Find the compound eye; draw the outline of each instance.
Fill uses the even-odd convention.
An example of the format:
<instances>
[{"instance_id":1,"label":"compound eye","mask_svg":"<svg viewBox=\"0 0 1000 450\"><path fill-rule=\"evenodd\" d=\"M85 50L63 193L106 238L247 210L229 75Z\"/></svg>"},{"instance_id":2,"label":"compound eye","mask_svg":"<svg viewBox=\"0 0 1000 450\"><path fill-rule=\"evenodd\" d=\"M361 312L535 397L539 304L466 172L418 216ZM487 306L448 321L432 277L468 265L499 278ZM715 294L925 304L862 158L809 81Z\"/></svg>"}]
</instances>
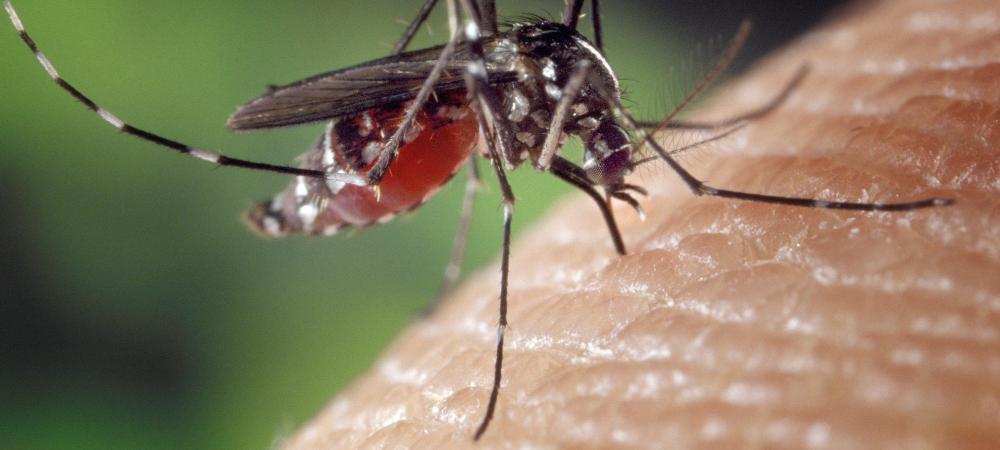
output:
<instances>
[{"instance_id":1,"label":"compound eye","mask_svg":"<svg viewBox=\"0 0 1000 450\"><path fill-rule=\"evenodd\" d=\"M609 120L605 120L588 138L585 145L584 160L583 168L587 171L589 177L596 183L607 186L621 183L623 178L631 171L631 147L629 137L625 130Z\"/></svg>"}]
</instances>

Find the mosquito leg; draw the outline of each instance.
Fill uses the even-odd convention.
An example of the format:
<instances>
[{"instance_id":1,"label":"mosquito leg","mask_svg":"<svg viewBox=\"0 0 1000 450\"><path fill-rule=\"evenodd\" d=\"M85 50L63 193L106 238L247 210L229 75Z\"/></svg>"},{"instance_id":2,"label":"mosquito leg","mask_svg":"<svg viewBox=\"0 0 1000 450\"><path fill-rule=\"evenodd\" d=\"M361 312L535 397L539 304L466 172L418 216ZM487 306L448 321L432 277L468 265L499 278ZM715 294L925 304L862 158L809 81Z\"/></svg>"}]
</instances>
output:
<instances>
[{"instance_id":1,"label":"mosquito leg","mask_svg":"<svg viewBox=\"0 0 1000 450\"><path fill-rule=\"evenodd\" d=\"M943 198L929 198L910 202L894 203L871 203L832 201L809 198L778 196L720 189L708 185L695 177L683 167L647 133L643 133L634 119L619 103L614 106L617 113L638 133L642 134L642 140L651 147L658 156L669 165L672 170L678 174L696 196L706 195L748 201L804 207L864 211L905 211L936 206L943 206L953 204L955 200Z\"/></svg>"},{"instance_id":2,"label":"mosquito leg","mask_svg":"<svg viewBox=\"0 0 1000 450\"><path fill-rule=\"evenodd\" d=\"M590 63L586 60L580 60L576 65L572 73L564 86L558 103L549 125L549 129L541 151L537 160L537 168L547 170L559 148L560 139L563 134L563 127L569 111L577 97L590 67Z\"/></svg>"},{"instance_id":3,"label":"mosquito leg","mask_svg":"<svg viewBox=\"0 0 1000 450\"><path fill-rule=\"evenodd\" d=\"M580 16L584 0L571 0L566 2L565 8L562 17L562 24L575 30L577 28L579 16Z\"/></svg>"},{"instance_id":4,"label":"mosquito leg","mask_svg":"<svg viewBox=\"0 0 1000 450\"><path fill-rule=\"evenodd\" d=\"M602 55L605 54L600 12L599 0L591 0L592 12L592 24L594 36L594 44L598 50Z\"/></svg>"},{"instance_id":5,"label":"mosquito leg","mask_svg":"<svg viewBox=\"0 0 1000 450\"><path fill-rule=\"evenodd\" d=\"M438 0L426 0L418 12L416 17L411 21L400 40L395 44L390 55L396 55L403 52L412 40L419 28L426 20L430 13L436 5Z\"/></svg>"},{"instance_id":6,"label":"mosquito leg","mask_svg":"<svg viewBox=\"0 0 1000 450\"><path fill-rule=\"evenodd\" d=\"M478 23L481 29L481 33L485 36L493 35L498 33L497 13L496 11L495 0L479 0L479 8L481 16Z\"/></svg>"},{"instance_id":7,"label":"mosquito leg","mask_svg":"<svg viewBox=\"0 0 1000 450\"><path fill-rule=\"evenodd\" d=\"M510 238L513 208L515 197L507 179L502 158L494 140L487 138L489 155L503 195L504 218L501 261L501 273L496 348L493 381L486 412L474 435L474 440L479 440L487 429L495 413L502 377L504 338L507 325L507 305L509 270ZM471 103L479 121L481 130L489 130L485 115L487 109L484 105L483 96L471 72L465 77L468 89L473 99ZM502 142L498 132L498 141Z\"/></svg>"},{"instance_id":8,"label":"mosquito leg","mask_svg":"<svg viewBox=\"0 0 1000 450\"><path fill-rule=\"evenodd\" d=\"M591 182L587 179L585 171L571 162L562 157L556 156L549 170L559 178L568 183L583 191L593 199L601 211L612 239L613 244L617 253L621 255L625 255L626 251L624 243L612 211L605 199L593 186Z\"/></svg>"},{"instance_id":9,"label":"mosquito leg","mask_svg":"<svg viewBox=\"0 0 1000 450\"><path fill-rule=\"evenodd\" d=\"M808 65L802 65L781 91L772 99L760 107L726 119L704 122L692 121L670 120L655 122L637 122L643 128L678 129L710 130L729 127L742 122L754 120L764 117L780 107L799 86L807 75L810 69Z\"/></svg>"},{"instance_id":10,"label":"mosquito leg","mask_svg":"<svg viewBox=\"0 0 1000 450\"><path fill-rule=\"evenodd\" d=\"M386 174L389 166L395 159L404 136L416 117L433 92L435 86L454 52L461 33L454 32L450 37L434 66L421 86L416 96L407 108L404 117L395 133L387 140L375 164L368 173L364 183L375 187ZM449 14L457 14L454 7L450 5ZM449 0L450 4L455 0Z\"/></svg>"},{"instance_id":11,"label":"mosquito leg","mask_svg":"<svg viewBox=\"0 0 1000 450\"><path fill-rule=\"evenodd\" d=\"M584 0L569 0L566 4L563 14L562 23L567 26L575 30L578 25L579 18L581 14ZM600 15L600 11L599 0L592 0L591 2L592 18L591 16L594 35L594 44L600 53L604 55L603 36Z\"/></svg>"},{"instance_id":12,"label":"mosquito leg","mask_svg":"<svg viewBox=\"0 0 1000 450\"><path fill-rule=\"evenodd\" d=\"M462 0L461 4L466 14L471 19L465 28L467 44L474 58L469 63L466 84L473 86L469 90L471 98L482 101L480 107L485 109L493 124L493 128L496 132L500 159L509 171L514 167L511 157L511 144L513 140L513 132L507 118L502 112L502 101L489 83L485 60L485 56L478 27L468 25L478 23L476 19L479 15L476 4L469 0Z\"/></svg>"},{"instance_id":13,"label":"mosquito leg","mask_svg":"<svg viewBox=\"0 0 1000 450\"><path fill-rule=\"evenodd\" d=\"M459 221L448 265L446 267L442 283L435 301L429 310L433 310L440 301L454 286L460 274L465 254L476 197L480 187L481 181L476 156L474 155L468 159L467 179Z\"/></svg>"},{"instance_id":14,"label":"mosquito leg","mask_svg":"<svg viewBox=\"0 0 1000 450\"><path fill-rule=\"evenodd\" d=\"M497 332L496 355L492 387L486 413L476 431L473 440L479 440L486 431L494 415L498 399L502 375L503 355L505 331L507 324L507 306L509 267L510 243L513 203L505 199L504 206L503 239L502 244L501 267L501 283L499 313ZM493 166L498 173L503 172L502 164L494 162ZM511 193L507 192L504 197Z\"/></svg>"},{"instance_id":15,"label":"mosquito leg","mask_svg":"<svg viewBox=\"0 0 1000 450\"><path fill-rule=\"evenodd\" d=\"M26 31L21 21L9 0L3 0L3 6L20 37L32 52L52 80L60 87L92 111L103 120L115 128L122 132L152 143L219 166L226 166L309 177L314 178L326 178L325 172L244 160L230 157L217 153L197 148L130 125L109 111L101 107L64 79L60 75L54 66L40 50L34 41Z\"/></svg>"},{"instance_id":16,"label":"mosquito leg","mask_svg":"<svg viewBox=\"0 0 1000 450\"><path fill-rule=\"evenodd\" d=\"M495 414L502 378L504 340L507 323L507 309L511 226L515 197L508 181L504 167L506 162L505 155L510 155L511 131L502 112L496 93L489 85L479 30L475 18L478 14L474 9L475 5L469 0L463 0L462 5L470 20L465 27L467 43L475 58L469 62L465 78L466 85L471 99L470 103L479 121L481 132L485 133L489 156L503 196L504 219L501 260L501 269L496 351L493 380L486 412L474 435L474 440L479 440L486 431ZM489 132L491 124L487 122L487 117L491 119L494 133Z\"/></svg>"}]
</instances>

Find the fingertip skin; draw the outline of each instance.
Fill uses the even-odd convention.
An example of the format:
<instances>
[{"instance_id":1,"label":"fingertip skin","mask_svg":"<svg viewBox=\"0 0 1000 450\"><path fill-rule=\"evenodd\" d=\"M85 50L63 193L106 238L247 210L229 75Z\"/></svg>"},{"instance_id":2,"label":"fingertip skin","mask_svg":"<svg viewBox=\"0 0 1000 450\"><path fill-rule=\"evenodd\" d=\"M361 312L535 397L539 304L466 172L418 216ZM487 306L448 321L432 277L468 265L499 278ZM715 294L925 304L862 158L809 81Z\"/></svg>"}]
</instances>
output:
<instances>
[{"instance_id":1,"label":"fingertip skin","mask_svg":"<svg viewBox=\"0 0 1000 450\"><path fill-rule=\"evenodd\" d=\"M649 188L644 222L625 207L616 210L630 255L616 256L590 198L574 197L553 207L550 216L517 238L512 253L505 375L495 421L475 447L471 437L486 405L491 379L498 276L495 264L470 277L432 316L413 324L367 373L286 441L286 450L375 446L409 448L988 448L1000 441L1000 226L1000 83L1000 30L983 19L997 11L992 0L946 2L899 0L859 6L799 39L720 91L695 117L711 121L765 103L806 60L812 71L781 108L685 162L691 171L721 188L840 201L908 201L937 197L939 206L910 212L852 212L789 207L696 197L664 168L641 173L633 180Z\"/></svg>"}]
</instances>

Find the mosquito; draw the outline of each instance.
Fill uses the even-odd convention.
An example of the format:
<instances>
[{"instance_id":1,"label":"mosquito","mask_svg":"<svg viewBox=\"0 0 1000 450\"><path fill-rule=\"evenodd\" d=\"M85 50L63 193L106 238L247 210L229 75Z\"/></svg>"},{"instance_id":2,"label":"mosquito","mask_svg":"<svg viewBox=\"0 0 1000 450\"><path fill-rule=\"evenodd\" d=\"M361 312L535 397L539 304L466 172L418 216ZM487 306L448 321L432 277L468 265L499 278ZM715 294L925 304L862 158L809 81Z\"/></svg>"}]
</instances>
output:
<instances>
[{"instance_id":1,"label":"mosquito","mask_svg":"<svg viewBox=\"0 0 1000 450\"><path fill-rule=\"evenodd\" d=\"M707 123L679 121L676 117L726 70L750 32L745 21L714 66L668 116L656 122L639 122L621 105L621 84L604 52L599 0L591 0L589 16L594 34L589 39L577 30L584 0L567 0L560 22L531 17L503 25L498 22L494 0L446 0L451 33L446 44L420 50L405 50L438 1L426 0L389 56L277 87L240 107L227 121L231 130L254 130L326 122L326 130L297 167L244 160L192 146L134 126L99 105L62 78L25 29L9 0L2 2L17 32L54 82L112 126L122 132L212 164L292 175L293 179L284 191L250 209L245 218L252 228L274 238L294 233L331 235L344 228L385 223L400 213L420 207L464 166L469 173L459 227L443 285L449 288L458 276L479 177L476 160L483 157L494 170L502 195L503 221L494 372L487 407L473 436L476 441L486 432L494 416L501 385L507 313L510 245L515 196L506 173L527 163L566 182L592 198L604 218L615 252L624 256L626 248L610 205L616 199L642 212L635 195L645 195L645 189L625 180L640 165L662 160L677 174L695 195L801 207L866 211L905 211L951 204L951 199L933 198L901 203L860 203L782 196L722 189L707 185L675 161L674 155L709 141L721 139L780 106L808 72L801 68L770 102L730 119ZM667 129L714 130L715 136L681 148L664 149L652 136ZM561 157L561 145L570 136L580 139L584 148L582 164Z\"/></svg>"}]
</instances>

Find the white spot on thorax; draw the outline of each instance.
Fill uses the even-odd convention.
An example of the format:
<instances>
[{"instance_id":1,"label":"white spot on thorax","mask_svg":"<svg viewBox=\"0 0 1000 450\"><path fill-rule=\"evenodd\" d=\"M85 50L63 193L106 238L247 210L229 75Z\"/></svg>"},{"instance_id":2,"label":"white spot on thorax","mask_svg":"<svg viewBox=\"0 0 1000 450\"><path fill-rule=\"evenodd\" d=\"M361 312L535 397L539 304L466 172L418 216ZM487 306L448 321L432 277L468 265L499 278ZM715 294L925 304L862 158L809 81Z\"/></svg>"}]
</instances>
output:
<instances>
[{"instance_id":1,"label":"white spot on thorax","mask_svg":"<svg viewBox=\"0 0 1000 450\"><path fill-rule=\"evenodd\" d=\"M556 81L556 69L554 61L549 58L544 58L542 61L543 67L542 71L542 75L548 80L552 81Z\"/></svg>"},{"instance_id":2,"label":"white spot on thorax","mask_svg":"<svg viewBox=\"0 0 1000 450\"><path fill-rule=\"evenodd\" d=\"M577 121L577 125L583 128L590 129L592 130L597 128L600 122L596 118L592 117L586 117Z\"/></svg>"},{"instance_id":3,"label":"white spot on thorax","mask_svg":"<svg viewBox=\"0 0 1000 450\"><path fill-rule=\"evenodd\" d=\"M529 114L530 108L530 104L526 96L522 93L520 89L514 88L511 91L510 97L511 101L508 114L509 120L516 123L522 121Z\"/></svg>"},{"instance_id":4,"label":"white spot on thorax","mask_svg":"<svg viewBox=\"0 0 1000 450\"><path fill-rule=\"evenodd\" d=\"M558 87L555 83L546 83L545 87L545 91L548 96L554 100L560 99L562 95L562 89Z\"/></svg>"}]
</instances>

